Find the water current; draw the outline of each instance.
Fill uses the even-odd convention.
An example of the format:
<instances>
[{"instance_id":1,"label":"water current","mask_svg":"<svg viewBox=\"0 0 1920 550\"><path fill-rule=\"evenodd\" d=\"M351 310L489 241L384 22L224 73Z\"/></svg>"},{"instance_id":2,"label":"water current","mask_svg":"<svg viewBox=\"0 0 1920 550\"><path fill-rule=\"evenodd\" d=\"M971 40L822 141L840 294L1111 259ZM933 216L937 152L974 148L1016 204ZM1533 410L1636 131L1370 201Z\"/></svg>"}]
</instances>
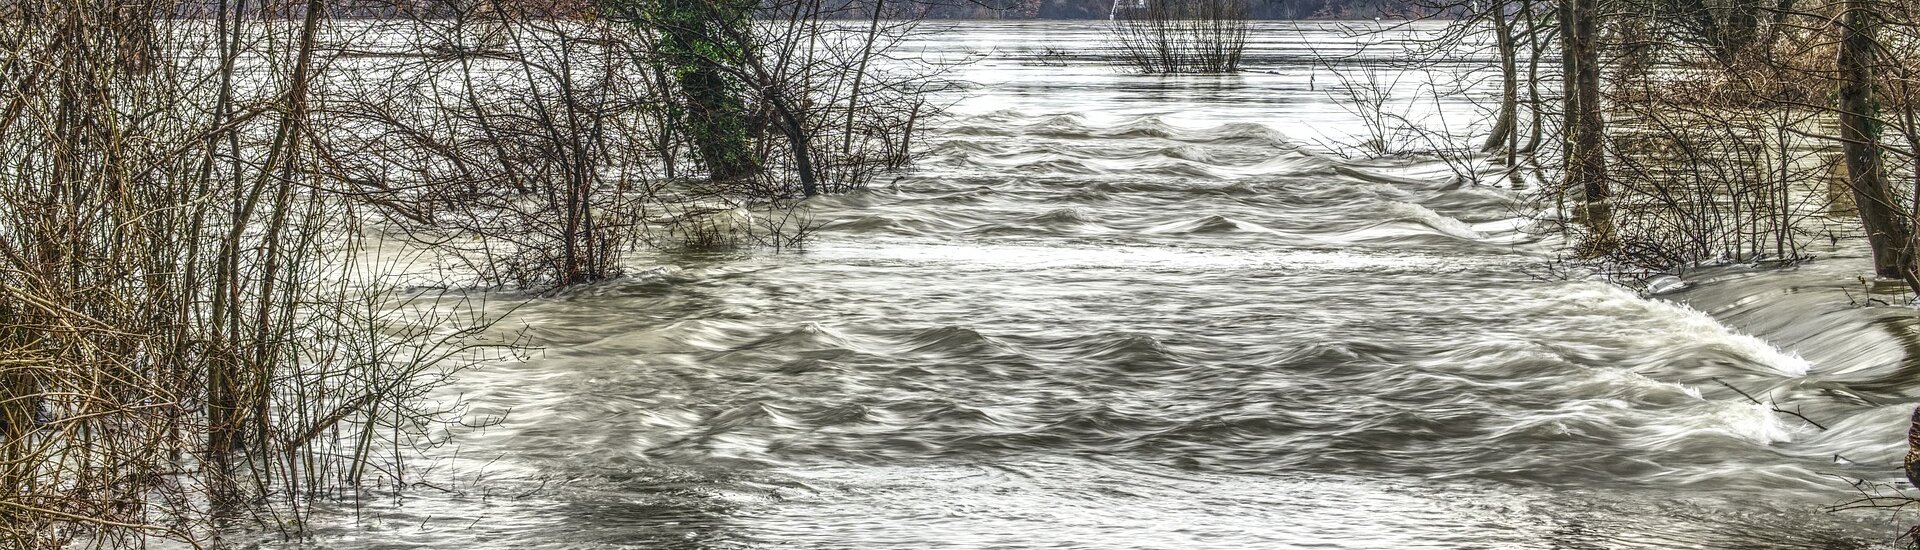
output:
<instances>
[{"instance_id":1,"label":"water current","mask_svg":"<svg viewBox=\"0 0 1920 550\"><path fill-rule=\"evenodd\" d=\"M1551 268L1558 242L1532 232L1523 192L1458 183L1447 163L1421 156L1374 158L1334 153L1366 133L1331 73L1402 55L1393 42L1360 49L1329 25L1259 25L1244 75L1152 77L1116 70L1097 22L944 22L907 51L972 63L957 70L969 84L948 117L931 123L918 170L864 192L810 201L821 233L801 251L640 255L634 276L522 305L509 319L544 349L529 361L480 365L453 384L479 415L505 414L502 424L459 435L442 486L354 503L324 503L310 544L347 548L1553 548L1868 548L1890 543L1904 519L1884 512L1835 514L1823 510L1853 495L1844 477L1894 481L1914 379L1906 367L1905 316L1851 306L1840 287L1866 265L1846 243L1797 271L1731 265L1698 273L1694 289L1653 297ZM1461 130L1475 112L1468 99L1413 101L1408 117ZM1464 57L1419 73L1383 72L1403 95L1477 62ZM1747 401L1728 385L1801 413L1811 422Z\"/></svg>"}]
</instances>

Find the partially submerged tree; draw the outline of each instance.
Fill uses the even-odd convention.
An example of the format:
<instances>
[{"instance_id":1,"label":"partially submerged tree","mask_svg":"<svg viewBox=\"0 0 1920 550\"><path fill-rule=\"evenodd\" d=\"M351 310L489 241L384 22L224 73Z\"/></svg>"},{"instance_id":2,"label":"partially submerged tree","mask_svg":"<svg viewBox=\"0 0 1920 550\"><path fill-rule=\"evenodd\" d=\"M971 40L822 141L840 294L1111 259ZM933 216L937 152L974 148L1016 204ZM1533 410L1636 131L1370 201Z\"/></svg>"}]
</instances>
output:
<instances>
[{"instance_id":1,"label":"partially submerged tree","mask_svg":"<svg viewBox=\"0 0 1920 550\"><path fill-rule=\"evenodd\" d=\"M1563 98L1571 127L1566 130L1565 165L1567 188L1580 190L1583 198L1583 211L1580 216L1588 232L1581 246L1583 256L1601 256L1612 252L1619 243L1611 203L1612 192L1607 166L1605 106L1601 102L1601 61L1599 35L1600 6L1597 0L1563 0L1562 39L1569 59L1564 61L1570 69L1563 77L1569 81L1569 95Z\"/></svg>"},{"instance_id":2,"label":"partially submerged tree","mask_svg":"<svg viewBox=\"0 0 1920 550\"><path fill-rule=\"evenodd\" d=\"M1916 273L1914 207L1903 207L1902 198L1892 190L1884 170L1883 120L1877 74L1883 45L1879 40L1882 15L1874 0L1846 0L1842 5L1838 67L1840 77L1839 106L1839 138L1860 218L1873 253L1875 275L1906 281L1916 292L1920 292L1920 277ZM1911 204L1914 197L1908 196L1905 201Z\"/></svg>"},{"instance_id":3,"label":"partially submerged tree","mask_svg":"<svg viewBox=\"0 0 1920 550\"><path fill-rule=\"evenodd\" d=\"M675 91L669 104L678 129L687 137L712 180L729 180L756 175L760 167L750 143L751 124L744 89L747 83L736 77L738 70L729 70L751 56L759 56L743 38L747 35L755 3L739 0L600 0L605 16L634 27L633 31L654 34L649 62L652 69L671 76Z\"/></svg>"},{"instance_id":4,"label":"partially submerged tree","mask_svg":"<svg viewBox=\"0 0 1920 550\"><path fill-rule=\"evenodd\" d=\"M1111 35L1116 43L1122 62L1130 68L1145 73L1230 73L1238 70L1248 37L1248 4L1246 0L1114 0Z\"/></svg>"}]
</instances>

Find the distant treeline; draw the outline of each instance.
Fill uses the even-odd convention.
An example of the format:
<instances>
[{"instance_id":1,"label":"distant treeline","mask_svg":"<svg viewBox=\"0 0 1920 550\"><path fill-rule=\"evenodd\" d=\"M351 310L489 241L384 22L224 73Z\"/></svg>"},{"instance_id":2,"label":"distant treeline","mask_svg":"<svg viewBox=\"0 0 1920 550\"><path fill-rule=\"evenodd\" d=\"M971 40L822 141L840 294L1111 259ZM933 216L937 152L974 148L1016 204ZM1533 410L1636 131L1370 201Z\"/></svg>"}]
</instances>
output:
<instances>
[{"instance_id":1,"label":"distant treeline","mask_svg":"<svg viewBox=\"0 0 1920 550\"><path fill-rule=\"evenodd\" d=\"M921 0L914 3L907 13L930 19L987 19L1010 20L1052 19L1072 20L1107 19L1116 0ZM1248 18L1266 20L1410 18L1425 12L1399 0L1253 0L1249 6ZM451 15L465 5L469 10L477 3L437 0L332 0L327 2L332 17L359 18L376 18L407 14L417 15L441 12ZM522 13L551 17L569 17L594 12L595 0L502 0L497 4ZM827 0L829 18L866 19L873 0ZM221 4L216 0L168 3L166 9L179 17L204 17L216 12ZM300 17L305 4L270 0L256 3L249 11L271 16ZM889 11L899 7L895 2L887 2ZM9 4L9 0L0 0L0 5Z\"/></svg>"},{"instance_id":2,"label":"distant treeline","mask_svg":"<svg viewBox=\"0 0 1920 550\"><path fill-rule=\"evenodd\" d=\"M925 4L925 17L945 19L1107 19L1112 10L1114 0L936 0ZM1253 19L1278 20L1313 19L1346 19L1399 18L1411 15L1405 3L1394 0L1253 0L1249 6L1249 17Z\"/></svg>"}]
</instances>

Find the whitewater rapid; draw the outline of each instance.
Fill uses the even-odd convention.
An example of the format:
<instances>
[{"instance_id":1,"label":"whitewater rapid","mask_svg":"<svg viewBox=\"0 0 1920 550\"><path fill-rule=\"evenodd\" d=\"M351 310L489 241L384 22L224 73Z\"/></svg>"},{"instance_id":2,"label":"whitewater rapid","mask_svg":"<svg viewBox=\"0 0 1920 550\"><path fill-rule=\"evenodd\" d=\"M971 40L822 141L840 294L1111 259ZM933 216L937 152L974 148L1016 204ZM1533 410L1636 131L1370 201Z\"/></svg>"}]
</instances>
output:
<instances>
[{"instance_id":1,"label":"whitewater rapid","mask_svg":"<svg viewBox=\"0 0 1920 550\"><path fill-rule=\"evenodd\" d=\"M1850 498L1844 477L1894 481L1907 396L1918 379L1903 379L1896 340L1830 341L1887 317L1784 288L1814 279L1736 287L1740 266L1699 274L1701 287L1655 298L1553 267L1560 242L1533 222L1527 190L1463 184L1444 158L1357 155L1336 145L1363 130L1330 89L1329 67L1301 60L1349 42L1334 25L1262 25L1245 76L1159 77L1124 74L1105 61L1097 23L968 21L912 42L921 54L967 58L968 93L929 131L917 171L869 191L809 201L820 234L802 250L637 254L633 277L517 304L508 322L544 349L529 361L488 364L463 373L450 391L500 424L459 434L456 454L436 461L437 488L323 505L313 524L317 543L334 548L1869 548L1891 540L1900 523L1885 514L1829 514L1823 508ZM1803 312L1838 311L1815 330L1774 321L1784 312L1730 296L1757 291ZM1728 385L1798 408L1825 428L1747 401ZM1423 108L1466 128L1475 107L1463 100ZM1031 54L1037 37L1079 55L1056 67ZM1349 68L1394 57L1390 42L1342 62ZM1800 272L1823 282L1846 268Z\"/></svg>"}]
</instances>

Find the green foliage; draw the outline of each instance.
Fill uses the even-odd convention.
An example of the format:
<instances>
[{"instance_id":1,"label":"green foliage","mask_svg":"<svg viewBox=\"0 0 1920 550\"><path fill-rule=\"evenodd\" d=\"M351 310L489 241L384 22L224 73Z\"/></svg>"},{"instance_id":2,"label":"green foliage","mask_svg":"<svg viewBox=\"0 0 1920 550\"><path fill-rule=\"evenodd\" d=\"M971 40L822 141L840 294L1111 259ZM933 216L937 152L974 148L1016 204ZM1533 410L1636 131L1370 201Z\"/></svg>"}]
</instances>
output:
<instances>
[{"instance_id":1,"label":"green foliage","mask_svg":"<svg viewBox=\"0 0 1920 550\"><path fill-rule=\"evenodd\" d=\"M680 130L685 133L713 180L727 180L750 176L759 171L759 161L752 152L753 133L738 69L749 54L747 33L751 12L749 5L719 0L603 0L603 8L615 19L656 35L658 40L649 62L670 76L678 87L678 99L672 107Z\"/></svg>"}]
</instances>

